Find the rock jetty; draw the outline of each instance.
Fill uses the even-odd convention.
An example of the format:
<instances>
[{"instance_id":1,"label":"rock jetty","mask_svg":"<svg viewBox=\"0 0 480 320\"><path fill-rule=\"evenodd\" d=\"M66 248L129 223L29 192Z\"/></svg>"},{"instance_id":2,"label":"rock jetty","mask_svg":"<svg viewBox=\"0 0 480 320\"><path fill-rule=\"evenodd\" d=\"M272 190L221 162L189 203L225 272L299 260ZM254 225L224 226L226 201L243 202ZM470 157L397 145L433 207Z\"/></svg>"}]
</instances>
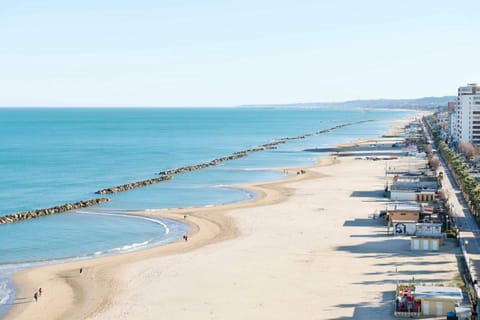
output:
<instances>
[{"instance_id":1,"label":"rock jetty","mask_svg":"<svg viewBox=\"0 0 480 320\"><path fill-rule=\"evenodd\" d=\"M10 223L37 218L43 216L61 213L77 209L89 207L95 205L96 205L111 201L109 198L97 198L78 202L74 203L67 203L63 205L53 207L45 209L39 209L25 212L21 212L4 216L0 216L0 224L5 224Z\"/></svg>"},{"instance_id":2,"label":"rock jetty","mask_svg":"<svg viewBox=\"0 0 480 320\"><path fill-rule=\"evenodd\" d=\"M189 166L186 166L174 169L165 170L158 173L160 175L171 175L194 171L214 166L226 161L229 161L245 157L252 153L266 150L271 149L276 149L279 144L283 144L289 141L294 140L304 139L308 137L323 134L331 131L337 129L356 124L367 122L373 120L365 120L367 121L362 121L338 125L334 127L317 131L313 133L309 133L302 135L290 137L281 138L273 141L273 142L264 144L256 147L235 152L231 155L215 159L209 162L202 163Z\"/></svg>"},{"instance_id":3,"label":"rock jetty","mask_svg":"<svg viewBox=\"0 0 480 320\"><path fill-rule=\"evenodd\" d=\"M109 188L101 189L95 192L97 194L111 194L120 192L128 190L153 184L168 180L170 180L174 177L170 176L161 176L163 177L149 179L135 182Z\"/></svg>"}]
</instances>

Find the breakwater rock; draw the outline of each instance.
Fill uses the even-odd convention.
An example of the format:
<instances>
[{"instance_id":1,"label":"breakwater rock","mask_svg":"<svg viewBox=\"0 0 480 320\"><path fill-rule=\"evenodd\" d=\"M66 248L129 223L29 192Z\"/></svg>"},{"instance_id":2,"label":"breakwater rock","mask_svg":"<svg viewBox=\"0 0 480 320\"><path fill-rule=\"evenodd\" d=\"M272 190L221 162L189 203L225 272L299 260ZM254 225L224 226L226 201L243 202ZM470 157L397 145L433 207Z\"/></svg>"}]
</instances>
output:
<instances>
[{"instance_id":1,"label":"breakwater rock","mask_svg":"<svg viewBox=\"0 0 480 320\"><path fill-rule=\"evenodd\" d=\"M230 161L248 156L250 153L262 151L269 149L275 149L277 144L284 143L286 142L276 142L267 144L258 147L235 152L231 155L223 157L217 158L209 162L202 163L194 165L177 168L175 169L165 170L158 173L160 175L167 175L183 173L197 170L218 165L219 164L226 161Z\"/></svg>"},{"instance_id":2,"label":"breakwater rock","mask_svg":"<svg viewBox=\"0 0 480 320\"><path fill-rule=\"evenodd\" d=\"M231 155L214 159L213 161L178 168L161 171L157 174L162 175L171 175L183 173L203 169L209 167L215 166L223 162L237 159L245 157L252 153L272 149L276 149L279 144L284 144L292 140L297 140L304 139L308 137L322 134L338 129L356 124L372 121L373 120L368 120L364 121L361 121L337 125L337 126L302 135L277 139L272 142L260 145L260 146L239 151L235 152Z\"/></svg>"},{"instance_id":3,"label":"breakwater rock","mask_svg":"<svg viewBox=\"0 0 480 320\"><path fill-rule=\"evenodd\" d=\"M10 223L37 218L43 216L61 213L77 209L89 207L95 205L96 205L111 201L109 198L99 198L97 199L92 199L78 202L74 203L67 203L63 205L53 207L45 209L39 209L25 212L21 212L4 216L0 216L0 224L5 224Z\"/></svg>"},{"instance_id":4,"label":"breakwater rock","mask_svg":"<svg viewBox=\"0 0 480 320\"><path fill-rule=\"evenodd\" d=\"M111 194L120 192L128 190L153 184L168 180L170 180L174 177L170 176L161 176L163 177L149 179L135 182L109 188L101 189L95 192L97 194Z\"/></svg>"}]
</instances>

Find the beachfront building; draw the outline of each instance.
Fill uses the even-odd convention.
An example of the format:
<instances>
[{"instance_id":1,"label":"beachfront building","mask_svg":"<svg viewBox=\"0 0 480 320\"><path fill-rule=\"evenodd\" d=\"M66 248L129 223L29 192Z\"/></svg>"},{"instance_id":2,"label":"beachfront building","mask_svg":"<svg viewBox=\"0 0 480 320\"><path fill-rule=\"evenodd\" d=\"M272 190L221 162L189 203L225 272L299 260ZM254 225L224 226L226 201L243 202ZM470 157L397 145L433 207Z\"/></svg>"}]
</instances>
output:
<instances>
[{"instance_id":1,"label":"beachfront building","mask_svg":"<svg viewBox=\"0 0 480 320\"><path fill-rule=\"evenodd\" d=\"M416 229L416 224L418 223L422 213L423 213L423 206L418 203L391 203L387 205L386 212L390 226L392 226L394 235L415 235Z\"/></svg>"},{"instance_id":2,"label":"beachfront building","mask_svg":"<svg viewBox=\"0 0 480 320\"><path fill-rule=\"evenodd\" d=\"M435 198L439 189L439 185L436 177L424 176L395 176L392 183L390 187L390 199L396 201L408 201L429 202L435 200Z\"/></svg>"},{"instance_id":3,"label":"beachfront building","mask_svg":"<svg viewBox=\"0 0 480 320\"><path fill-rule=\"evenodd\" d=\"M449 103L448 101L448 128L447 135L450 136L454 136L454 123L456 123L456 118L455 107L456 103L454 101L450 101Z\"/></svg>"},{"instance_id":4,"label":"beachfront building","mask_svg":"<svg viewBox=\"0 0 480 320\"><path fill-rule=\"evenodd\" d=\"M445 133L448 131L449 117L449 113L447 112L443 112L441 113L437 113L435 119L435 124L441 131L441 133Z\"/></svg>"},{"instance_id":5,"label":"beachfront building","mask_svg":"<svg viewBox=\"0 0 480 320\"><path fill-rule=\"evenodd\" d=\"M462 292L460 288L454 287L428 286L416 286L414 296L421 301L421 307L422 315L427 316L445 316L447 312L454 311L456 306L462 302L463 298Z\"/></svg>"},{"instance_id":6,"label":"beachfront building","mask_svg":"<svg viewBox=\"0 0 480 320\"><path fill-rule=\"evenodd\" d=\"M444 316L450 313L454 313L458 306L462 301L463 297L461 289L456 287L432 286L402 285L397 285L397 295L395 313L396 316L407 317L434 316Z\"/></svg>"},{"instance_id":7,"label":"beachfront building","mask_svg":"<svg viewBox=\"0 0 480 320\"><path fill-rule=\"evenodd\" d=\"M453 135L452 137L456 142L465 141L476 145L480 145L480 86L474 83L471 83L466 86L460 87L458 89L458 96L455 108L455 116L453 117L452 130Z\"/></svg>"},{"instance_id":8,"label":"beachfront building","mask_svg":"<svg viewBox=\"0 0 480 320\"><path fill-rule=\"evenodd\" d=\"M442 231L441 233L442 223L416 223L416 232L415 236L411 238L411 250L418 251L416 250L433 251L438 251L440 246L442 245Z\"/></svg>"}]
</instances>

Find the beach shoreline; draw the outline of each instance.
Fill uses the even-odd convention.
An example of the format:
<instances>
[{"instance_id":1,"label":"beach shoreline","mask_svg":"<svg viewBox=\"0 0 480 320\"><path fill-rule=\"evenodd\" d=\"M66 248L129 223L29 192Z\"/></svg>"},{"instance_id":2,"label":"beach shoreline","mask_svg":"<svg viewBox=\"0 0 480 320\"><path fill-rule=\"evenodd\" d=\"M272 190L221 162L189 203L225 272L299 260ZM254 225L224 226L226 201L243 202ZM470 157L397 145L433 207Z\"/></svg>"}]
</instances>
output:
<instances>
[{"instance_id":1,"label":"beach shoreline","mask_svg":"<svg viewBox=\"0 0 480 320\"><path fill-rule=\"evenodd\" d=\"M34 319L87 318L103 309L110 304L116 286L114 276L115 272L105 272L117 269L133 260L145 259L167 255L184 253L210 244L234 238L239 236L239 232L231 218L224 214L231 210L274 204L285 200L291 191L282 186L286 183L307 179L318 178L320 174L309 171L309 168L334 164L333 157L322 157L313 165L308 167L281 169L276 170L285 172L288 176L284 179L267 182L231 186L256 193L254 200L207 207L182 208L163 210L139 211L131 211L130 214L136 214L148 217L152 216L171 219L187 223L189 227L188 232L188 242L181 239L167 245L130 252L78 261L29 268L16 272L13 276L13 280L17 288L17 293L15 301L3 319ZM33 304L33 294L39 287L43 288L42 304L49 303L48 313L45 309L40 313L37 304ZM306 170L305 174L296 174L301 170ZM55 297L49 295L50 291L55 293ZM79 273L81 267L83 272Z\"/></svg>"},{"instance_id":2,"label":"beach shoreline","mask_svg":"<svg viewBox=\"0 0 480 320\"><path fill-rule=\"evenodd\" d=\"M248 215L253 211L263 213L272 207L283 209L305 205L297 200L299 190L321 186L323 182L339 180L339 186L348 185L359 187L368 186L354 181L360 177L337 177L337 171L362 170L363 162L353 161L353 157L343 157L339 160L336 156L318 158L318 162L311 166L299 168L277 169L287 174L287 178L270 182L233 186L257 193L257 197L251 201L208 207L163 210L131 213L147 216L155 216L168 218L189 223L188 241L180 240L164 246L99 258L22 270L14 275L14 280L18 288L16 302L6 315L4 319L116 319L125 301L118 297L126 294L125 290L142 291L145 285L136 284L129 273L147 264L150 269L157 261L168 260L180 260L190 256L197 256L199 251L206 251L210 247L227 246L245 241L254 234L258 236L257 232L251 231L252 226L245 227L244 215ZM32 293L41 286L45 292L38 303L22 303L32 299ZM368 162L369 170L383 175L383 163ZM355 143L368 143L383 140L380 138L355 141ZM319 194L318 199L329 203L328 195ZM348 255L342 259L350 262L353 258ZM369 179L361 178L371 182L379 178L375 176ZM366 205L364 210L369 210L377 206ZM143 314L139 319L151 319ZM79 268L83 268L83 275L79 274ZM299 209L302 216L307 213ZM334 228L333 232L341 231ZM48 308L41 308L46 304ZM357 200L356 207L360 204Z\"/></svg>"}]
</instances>

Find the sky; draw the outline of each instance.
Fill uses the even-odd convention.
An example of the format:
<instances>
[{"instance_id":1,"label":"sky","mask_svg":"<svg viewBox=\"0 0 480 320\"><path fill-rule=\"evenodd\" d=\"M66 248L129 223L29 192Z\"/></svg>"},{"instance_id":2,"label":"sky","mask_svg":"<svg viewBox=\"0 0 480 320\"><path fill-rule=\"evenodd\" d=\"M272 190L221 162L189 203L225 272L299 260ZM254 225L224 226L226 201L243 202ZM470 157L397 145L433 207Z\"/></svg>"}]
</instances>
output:
<instances>
[{"instance_id":1,"label":"sky","mask_svg":"<svg viewBox=\"0 0 480 320\"><path fill-rule=\"evenodd\" d=\"M227 1L201 0L89 0L75 1L53 0L0 0L0 106L228 106L248 104L290 103L385 98L409 98L455 95L458 87L473 82L480 82L480 46L478 42L480 1L406 0L397 1L381 0L308 1L256 0Z\"/></svg>"}]
</instances>

